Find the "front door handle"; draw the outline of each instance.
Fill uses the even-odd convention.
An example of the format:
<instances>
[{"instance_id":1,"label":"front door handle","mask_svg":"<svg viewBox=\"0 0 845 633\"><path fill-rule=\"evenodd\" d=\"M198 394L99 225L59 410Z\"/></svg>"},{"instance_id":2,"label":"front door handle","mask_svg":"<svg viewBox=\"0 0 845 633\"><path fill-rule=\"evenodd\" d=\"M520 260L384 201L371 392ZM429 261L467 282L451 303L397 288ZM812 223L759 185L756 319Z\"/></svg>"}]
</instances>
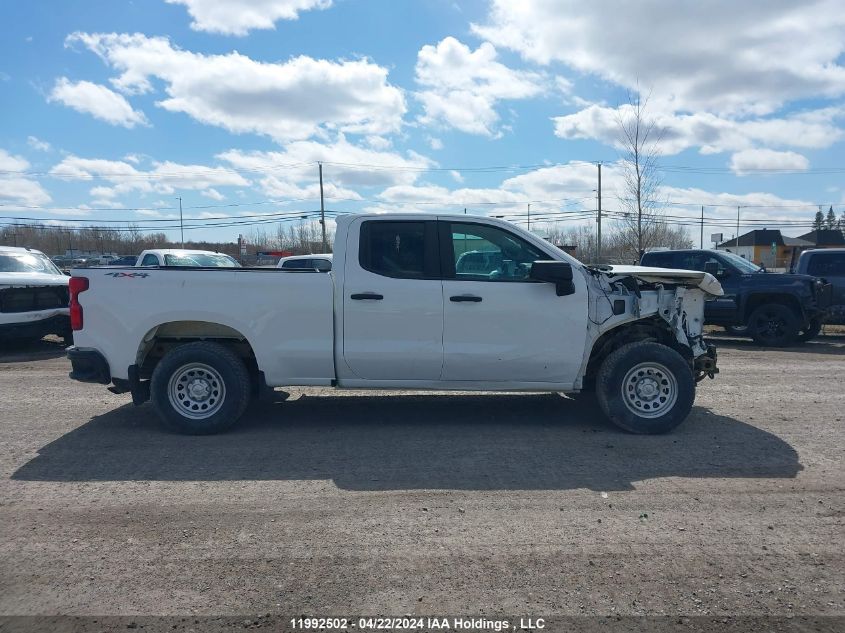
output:
<instances>
[{"instance_id":1,"label":"front door handle","mask_svg":"<svg viewBox=\"0 0 845 633\"><path fill-rule=\"evenodd\" d=\"M449 301L456 302L481 302L483 297L472 295L458 295L456 296L451 296Z\"/></svg>"},{"instance_id":2,"label":"front door handle","mask_svg":"<svg viewBox=\"0 0 845 633\"><path fill-rule=\"evenodd\" d=\"M382 300L384 295L370 292L366 293L359 293L350 295L351 300Z\"/></svg>"}]
</instances>

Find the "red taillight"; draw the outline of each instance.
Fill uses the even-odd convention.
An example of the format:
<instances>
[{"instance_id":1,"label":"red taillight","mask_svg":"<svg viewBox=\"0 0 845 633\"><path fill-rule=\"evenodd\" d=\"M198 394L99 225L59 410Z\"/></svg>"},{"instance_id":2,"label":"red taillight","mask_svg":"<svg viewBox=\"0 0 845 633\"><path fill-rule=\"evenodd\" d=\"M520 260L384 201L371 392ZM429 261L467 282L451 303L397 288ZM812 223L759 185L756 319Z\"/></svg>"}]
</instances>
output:
<instances>
[{"instance_id":1,"label":"red taillight","mask_svg":"<svg viewBox=\"0 0 845 633\"><path fill-rule=\"evenodd\" d=\"M88 278L82 277L72 277L69 281L69 290L70 296L69 309L71 326L72 330L77 331L83 329L83 310L78 301L79 294L89 288L89 282Z\"/></svg>"}]
</instances>

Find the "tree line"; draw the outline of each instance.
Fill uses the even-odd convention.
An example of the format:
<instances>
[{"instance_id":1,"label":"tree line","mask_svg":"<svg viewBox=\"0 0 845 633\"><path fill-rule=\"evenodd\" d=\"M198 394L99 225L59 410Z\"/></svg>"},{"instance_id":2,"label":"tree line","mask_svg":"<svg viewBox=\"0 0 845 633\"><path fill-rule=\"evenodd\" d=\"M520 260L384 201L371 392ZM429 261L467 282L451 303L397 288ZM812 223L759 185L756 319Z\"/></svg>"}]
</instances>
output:
<instances>
[{"instance_id":1,"label":"tree line","mask_svg":"<svg viewBox=\"0 0 845 633\"><path fill-rule=\"evenodd\" d=\"M180 248L182 243L169 241L166 234L160 232L146 233L132 225L118 230L110 227L85 227L79 228L61 227L39 223L9 225L0 228L0 244L8 246L19 246L33 248L51 256L70 254L97 253L102 254L113 253L119 255L136 255L148 248ZM185 241L185 248L215 251L237 256L238 247L236 243L200 241Z\"/></svg>"},{"instance_id":2,"label":"tree line","mask_svg":"<svg viewBox=\"0 0 845 633\"><path fill-rule=\"evenodd\" d=\"M843 210L841 217L837 218L832 205L831 205L826 215L822 212L821 207L816 213L812 225L812 230L838 230L845 233L845 210Z\"/></svg>"}]
</instances>

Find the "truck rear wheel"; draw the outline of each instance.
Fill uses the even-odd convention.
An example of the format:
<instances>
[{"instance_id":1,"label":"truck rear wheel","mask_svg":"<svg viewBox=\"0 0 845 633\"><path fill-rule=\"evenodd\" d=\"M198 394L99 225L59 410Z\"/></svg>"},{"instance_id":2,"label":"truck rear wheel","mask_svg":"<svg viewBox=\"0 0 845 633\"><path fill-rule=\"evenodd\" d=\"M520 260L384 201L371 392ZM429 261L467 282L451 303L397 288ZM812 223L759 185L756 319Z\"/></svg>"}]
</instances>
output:
<instances>
[{"instance_id":1,"label":"truck rear wheel","mask_svg":"<svg viewBox=\"0 0 845 633\"><path fill-rule=\"evenodd\" d=\"M180 345L166 354L153 371L150 387L150 393L152 404L167 427L179 433L197 435L218 433L231 427L241 416L249 403L251 386L248 372L241 359L225 346L215 343L201 341Z\"/></svg>"},{"instance_id":2,"label":"truck rear wheel","mask_svg":"<svg viewBox=\"0 0 845 633\"><path fill-rule=\"evenodd\" d=\"M679 353L669 347L655 342L644 341L627 344L610 354L602 364L597 377L597 393L599 404L604 413L615 425L629 432L640 434L656 434L668 432L680 424L688 415L692 407L695 395L695 381L688 363Z\"/></svg>"},{"instance_id":3,"label":"truck rear wheel","mask_svg":"<svg viewBox=\"0 0 845 633\"><path fill-rule=\"evenodd\" d=\"M795 314L787 307L780 304L773 303L760 306L753 311L748 320L749 333L758 345L778 347L786 346L794 342L798 335L799 329L799 324Z\"/></svg>"}]
</instances>

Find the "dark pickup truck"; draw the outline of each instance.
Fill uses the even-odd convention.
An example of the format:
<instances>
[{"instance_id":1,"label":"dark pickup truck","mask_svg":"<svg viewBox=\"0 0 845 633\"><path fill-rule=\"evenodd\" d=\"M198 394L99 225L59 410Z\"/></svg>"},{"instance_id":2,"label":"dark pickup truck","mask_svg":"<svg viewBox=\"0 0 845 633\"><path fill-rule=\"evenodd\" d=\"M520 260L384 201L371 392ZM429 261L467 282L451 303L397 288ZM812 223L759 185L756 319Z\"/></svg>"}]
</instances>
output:
<instances>
[{"instance_id":1,"label":"dark pickup truck","mask_svg":"<svg viewBox=\"0 0 845 633\"><path fill-rule=\"evenodd\" d=\"M704 271L713 274L720 282L724 291L723 295L705 303L705 324L723 326L734 334L749 334L759 345L774 346L786 346L797 340L806 341L818 335L831 299L831 286L819 278L802 274L768 273L751 262L733 253L709 250L647 251L640 260L643 266Z\"/></svg>"},{"instance_id":2,"label":"dark pickup truck","mask_svg":"<svg viewBox=\"0 0 845 633\"><path fill-rule=\"evenodd\" d=\"M844 248L814 249L802 252L794 272L800 274L806 274L822 278L832 285L832 299L828 315L824 322L839 324L845 324L845 247Z\"/></svg>"}]
</instances>

